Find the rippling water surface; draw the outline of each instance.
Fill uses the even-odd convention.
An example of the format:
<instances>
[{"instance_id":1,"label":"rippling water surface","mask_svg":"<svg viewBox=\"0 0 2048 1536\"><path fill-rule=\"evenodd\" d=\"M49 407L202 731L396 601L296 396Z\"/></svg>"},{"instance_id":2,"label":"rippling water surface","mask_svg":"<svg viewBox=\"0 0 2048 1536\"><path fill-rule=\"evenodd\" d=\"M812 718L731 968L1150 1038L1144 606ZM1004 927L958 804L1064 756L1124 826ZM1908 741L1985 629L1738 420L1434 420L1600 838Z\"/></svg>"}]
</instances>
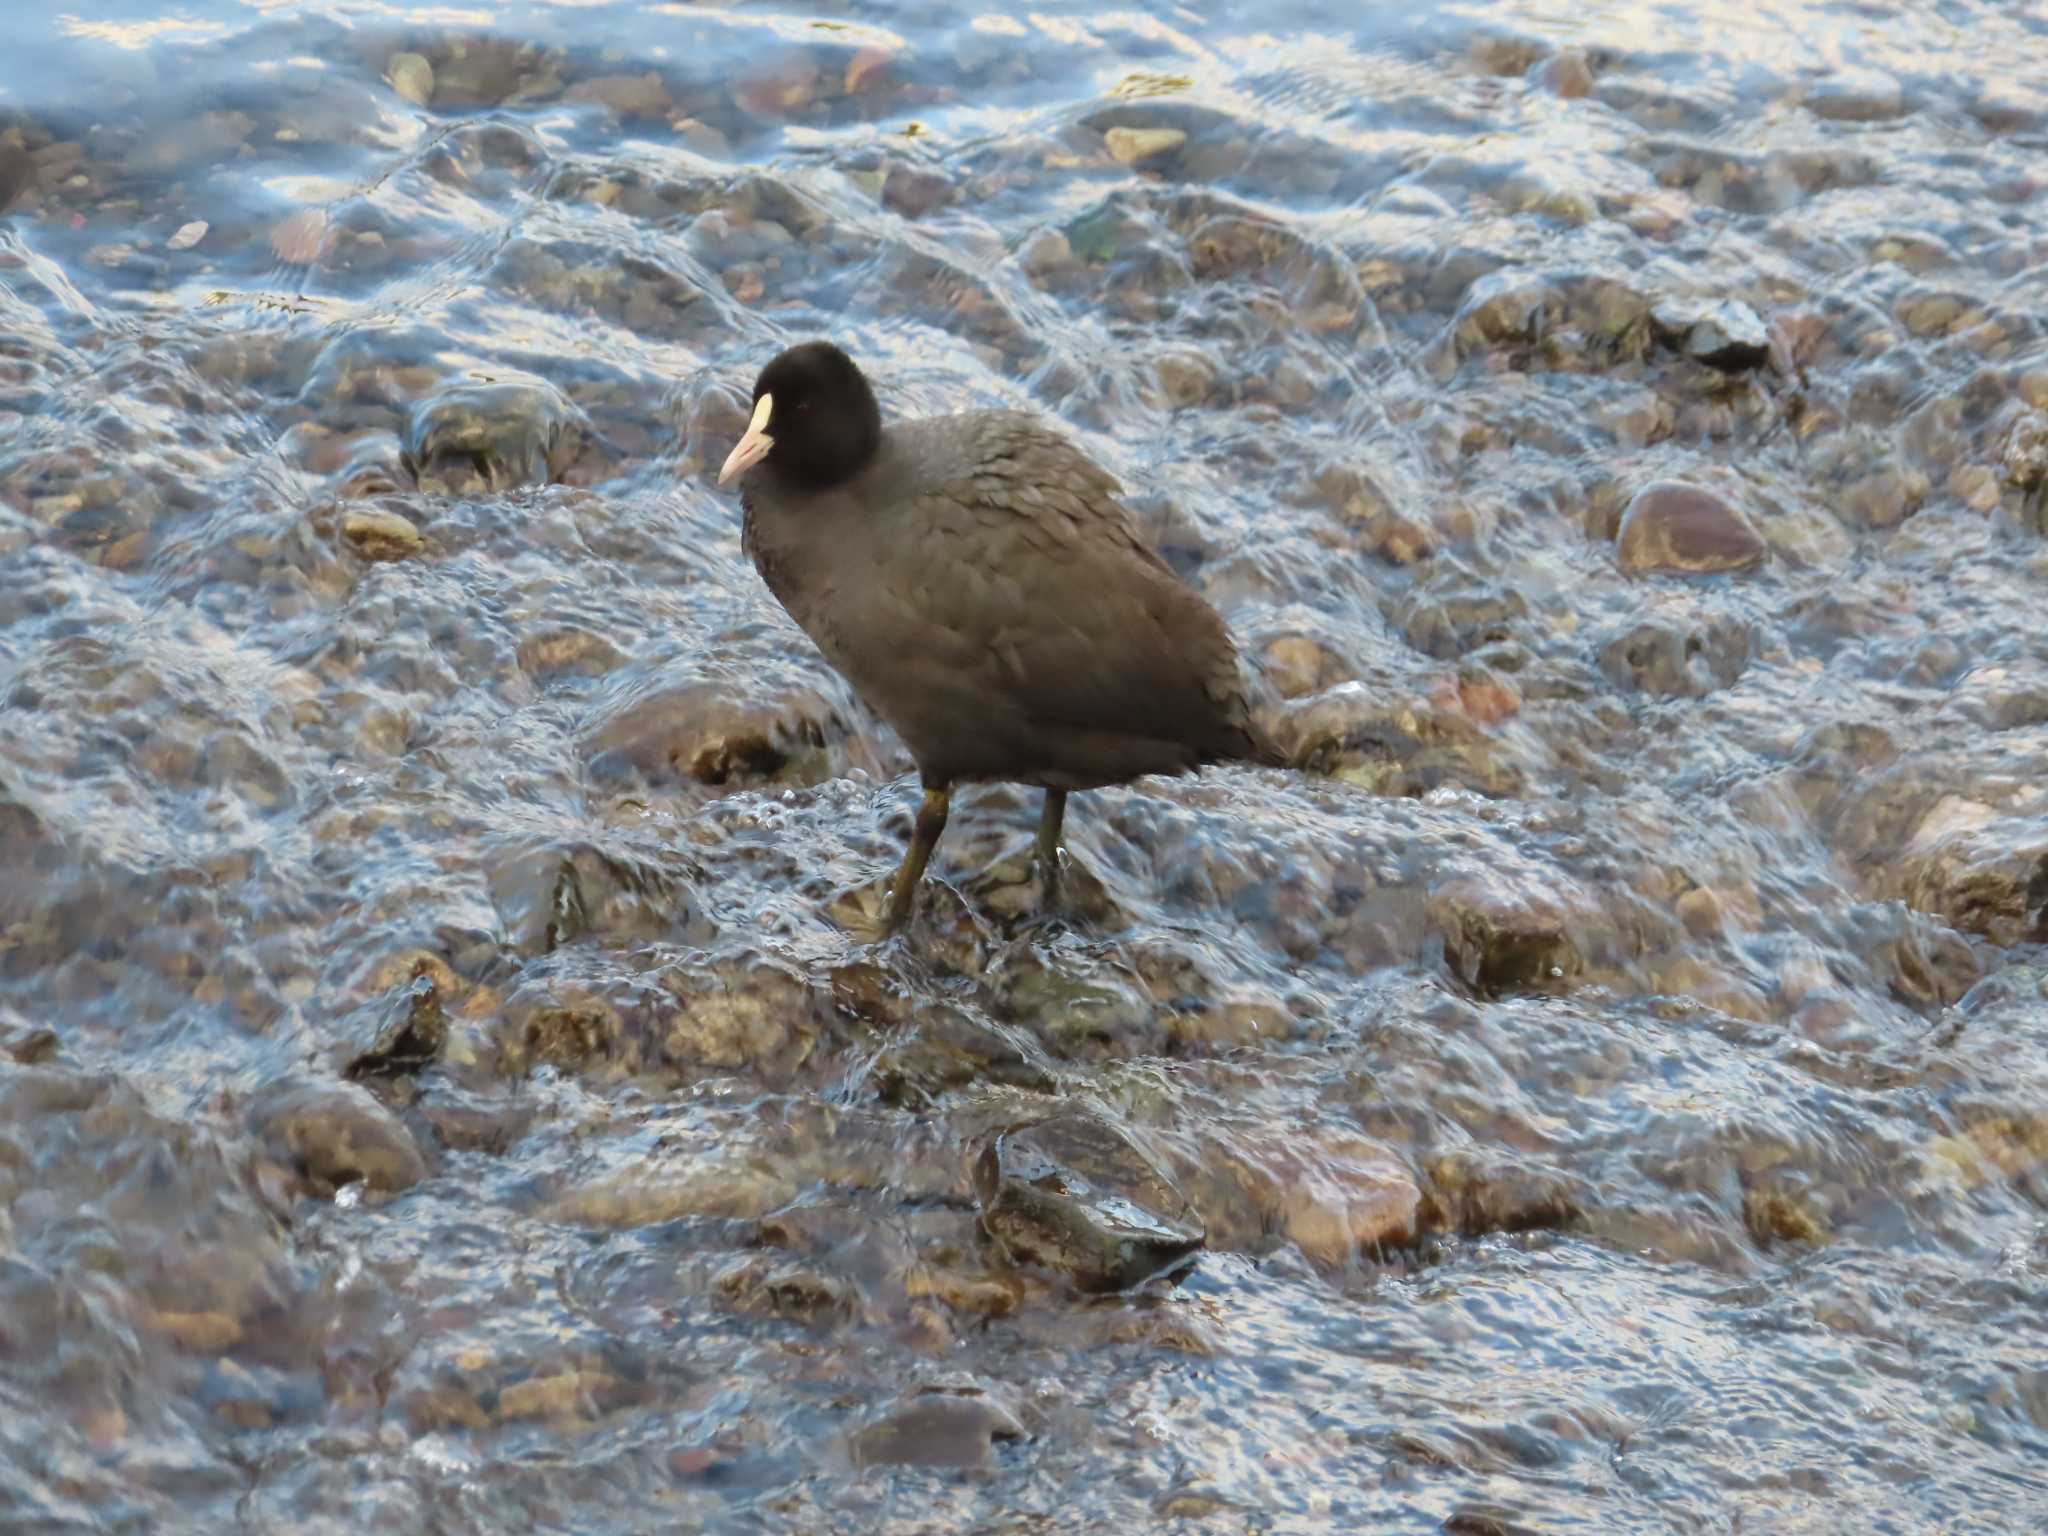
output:
<instances>
[{"instance_id":1,"label":"rippling water surface","mask_svg":"<svg viewBox=\"0 0 2048 1536\"><path fill-rule=\"evenodd\" d=\"M2022 3L1080 7L102 2L10 21L0 93L0 1520L16 1531L2038 1531L2048 1504L2048 546L2048 16ZM915 799L907 758L775 608L739 550L736 501L710 483L762 361L817 332L854 350L897 415L1006 402L1045 412L1123 478L1149 535L1233 623L1294 763L1080 797L1066 910L1042 915L1029 876L1032 798L1000 787L965 795L913 930L879 942L868 923Z\"/></svg>"}]
</instances>

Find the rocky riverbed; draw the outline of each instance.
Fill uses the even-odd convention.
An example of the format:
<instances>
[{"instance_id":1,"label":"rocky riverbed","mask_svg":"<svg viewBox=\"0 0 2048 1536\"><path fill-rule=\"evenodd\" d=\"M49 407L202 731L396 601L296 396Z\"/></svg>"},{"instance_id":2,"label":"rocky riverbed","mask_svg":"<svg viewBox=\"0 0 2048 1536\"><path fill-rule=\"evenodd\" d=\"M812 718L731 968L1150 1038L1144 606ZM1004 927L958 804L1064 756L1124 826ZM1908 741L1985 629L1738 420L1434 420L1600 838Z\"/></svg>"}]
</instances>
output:
<instances>
[{"instance_id":1,"label":"rocky riverbed","mask_svg":"<svg viewBox=\"0 0 2048 1536\"><path fill-rule=\"evenodd\" d=\"M2048 27L2011 6L1565 7L1515 0L1339 23L1329 9L990 12L939 0L836 6L185 7L116 0L97 21L24 23L0 91L0 1527L41 1532L1239 1531L2036 1531L2048 1495L2048 541ZM739 551L737 503L710 483L766 356L822 332L862 359L898 415L1002 403L1045 412L1123 479L1147 532L1238 632L1291 763L1078 797L1065 910L1040 913L1028 861L1035 797L1000 787L963 795L915 926L878 940L872 919L916 800L904 753L780 614Z\"/></svg>"}]
</instances>

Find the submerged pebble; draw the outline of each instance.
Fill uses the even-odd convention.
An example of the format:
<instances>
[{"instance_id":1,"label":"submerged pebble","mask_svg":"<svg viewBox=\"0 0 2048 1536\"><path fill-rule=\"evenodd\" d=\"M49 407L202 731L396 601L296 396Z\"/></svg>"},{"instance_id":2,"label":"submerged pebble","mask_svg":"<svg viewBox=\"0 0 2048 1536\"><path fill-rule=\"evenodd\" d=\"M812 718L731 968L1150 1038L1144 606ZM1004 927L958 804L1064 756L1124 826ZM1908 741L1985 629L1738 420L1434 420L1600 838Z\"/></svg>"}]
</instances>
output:
<instances>
[{"instance_id":1,"label":"submerged pebble","mask_svg":"<svg viewBox=\"0 0 2048 1536\"><path fill-rule=\"evenodd\" d=\"M359 1184L373 1193L388 1195L404 1191L426 1176L426 1163L413 1137L400 1120L366 1091L349 1083L288 1079L265 1088L252 1104L250 1123L278 1160L303 1177L316 1192L331 1195L351 1185Z\"/></svg>"},{"instance_id":2,"label":"submerged pebble","mask_svg":"<svg viewBox=\"0 0 2048 1536\"><path fill-rule=\"evenodd\" d=\"M1644 573L1665 571L1702 574L1747 570L1766 561L1769 547L1742 514L1712 490L1679 482L1656 482L1635 493L1623 514L1617 537L1617 557L1624 571Z\"/></svg>"},{"instance_id":3,"label":"submerged pebble","mask_svg":"<svg viewBox=\"0 0 2048 1536\"><path fill-rule=\"evenodd\" d=\"M1186 1266L1204 1243L1204 1231L1179 1190L1120 1129L1086 1112L1068 1112L998 1134L976 1155L975 1182L984 1229L1012 1260L1044 1265L1083 1291L1121 1290Z\"/></svg>"},{"instance_id":4,"label":"submerged pebble","mask_svg":"<svg viewBox=\"0 0 2048 1536\"><path fill-rule=\"evenodd\" d=\"M1135 165L1181 147L1187 142L1187 135L1183 130L1171 128L1145 128L1117 126L1107 129L1104 136L1106 145L1113 158L1126 165Z\"/></svg>"},{"instance_id":5,"label":"submerged pebble","mask_svg":"<svg viewBox=\"0 0 2048 1536\"><path fill-rule=\"evenodd\" d=\"M1770 357L1770 337L1766 326L1752 308L1738 301L1668 300L1656 306L1651 317L1661 337L1684 354L1721 371L1734 372L1761 367Z\"/></svg>"},{"instance_id":6,"label":"submerged pebble","mask_svg":"<svg viewBox=\"0 0 2048 1536\"><path fill-rule=\"evenodd\" d=\"M385 561L403 559L425 549L425 538L413 522L402 514L382 508L356 507L343 512L341 531L352 547L367 559Z\"/></svg>"},{"instance_id":7,"label":"submerged pebble","mask_svg":"<svg viewBox=\"0 0 2048 1536\"><path fill-rule=\"evenodd\" d=\"M432 63L419 53L402 52L391 56L386 65L386 75L396 93L408 102L423 107L429 104L434 94L434 73Z\"/></svg>"}]
</instances>

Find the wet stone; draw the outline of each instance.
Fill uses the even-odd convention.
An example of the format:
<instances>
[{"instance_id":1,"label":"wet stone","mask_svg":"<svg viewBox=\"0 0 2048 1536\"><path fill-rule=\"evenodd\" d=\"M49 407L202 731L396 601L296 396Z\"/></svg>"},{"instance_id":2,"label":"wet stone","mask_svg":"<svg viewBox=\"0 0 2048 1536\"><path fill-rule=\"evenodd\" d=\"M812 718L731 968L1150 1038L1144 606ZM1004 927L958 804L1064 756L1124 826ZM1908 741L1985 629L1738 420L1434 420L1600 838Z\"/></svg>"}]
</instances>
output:
<instances>
[{"instance_id":1,"label":"wet stone","mask_svg":"<svg viewBox=\"0 0 2048 1536\"><path fill-rule=\"evenodd\" d=\"M1594 75L1584 51L1568 47L1539 62L1531 69L1529 77L1534 83L1562 98L1577 99L1591 95L1595 85Z\"/></svg>"},{"instance_id":2,"label":"wet stone","mask_svg":"<svg viewBox=\"0 0 2048 1536\"><path fill-rule=\"evenodd\" d=\"M433 977L422 973L390 996L375 1002L370 1016L361 1021L369 1037L345 1065L343 1074L351 1080L408 1075L426 1069L438 1059L446 1040L449 1025L441 1006L439 989Z\"/></svg>"},{"instance_id":3,"label":"wet stone","mask_svg":"<svg viewBox=\"0 0 2048 1536\"><path fill-rule=\"evenodd\" d=\"M608 1229L629 1229L696 1217L755 1220L788 1203L797 1193L796 1185L757 1158L707 1153L687 1146L671 1154L640 1160L591 1178L547 1201L538 1212L543 1220Z\"/></svg>"},{"instance_id":4,"label":"wet stone","mask_svg":"<svg viewBox=\"0 0 2048 1536\"><path fill-rule=\"evenodd\" d=\"M816 690L798 687L780 694L716 683L691 683L653 691L624 701L587 733L584 748L594 761L614 756L651 783L680 779L713 786L771 779L810 783L825 776L830 746L844 737L847 727L834 702Z\"/></svg>"},{"instance_id":5,"label":"wet stone","mask_svg":"<svg viewBox=\"0 0 2048 1536\"><path fill-rule=\"evenodd\" d=\"M0 138L0 212L4 212L33 181L35 172L34 162L26 150L18 145Z\"/></svg>"},{"instance_id":6,"label":"wet stone","mask_svg":"<svg viewBox=\"0 0 2048 1536\"><path fill-rule=\"evenodd\" d=\"M539 1111L528 1101L511 1102L493 1095L471 1092L438 1077L424 1081L412 1106L441 1146L452 1151L471 1151L493 1156L505 1156L533 1124Z\"/></svg>"},{"instance_id":7,"label":"wet stone","mask_svg":"<svg viewBox=\"0 0 2048 1536\"><path fill-rule=\"evenodd\" d=\"M953 201L957 194L954 185L946 176L932 170L898 161L891 163L881 188L881 200L887 208L907 218L918 218Z\"/></svg>"},{"instance_id":8,"label":"wet stone","mask_svg":"<svg viewBox=\"0 0 2048 1536\"><path fill-rule=\"evenodd\" d=\"M559 88L555 58L537 45L489 35L453 36L428 51L437 84L437 95L446 105L461 107L494 106L547 95Z\"/></svg>"},{"instance_id":9,"label":"wet stone","mask_svg":"<svg viewBox=\"0 0 2048 1536\"><path fill-rule=\"evenodd\" d=\"M56 1031L48 1027L35 1025L10 1009L0 1008L0 1054L20 1066L39 1066L59 1059L61 1042Z\"/></svg>"},{"instance_id":10,"label":"wet stone","mask_svg":"<svg viewBox=\"0 0 2048 1536\"><path fill-rule=\"evenodd\" d=\"M459 494L475 490L497 491L520 485L546 484L556 480L581 449L585 424L581 411L551 384L500 383L453 386L417 402L407 418L402 463L421 488Z\"/></svg>"},{"instance_id":11,"label":"wet stone","mask_svg":"<svg viewBox=\"0 0 2048 1536\"><path fill-rule=\"evenodd\" d=\"M2015 490L2025 493L2037 492L2048 480L2048 412L2028 411L2016 417L2006 434L2000 451L2000 467L2006 484Z\"/></svg>"},{"instance_id":12,"label":"wet stone","mask_svg":"<svg viewBox=\"0 0 2048 1536\"><path fill-rule=\"evenodd\" d=\"M1115 126L1105 130L1104 141L1110 155L1124 165L1134 166L1180 148L1188 141L1186 132L1177 128Z\"/></svg>"},{"instance_id":13,"label":"wet stone","mask_svg":"<svg viewBox=\"0 0 2048 1536\"><path fill-rule=\"evenodd\" d=\"M1623 514L1618 534L1618 559L1623 570L1635 573L1665 572L1703 574L1748 570L1766 561L1769 547L1745 516L1712 490L1679 482L1655 482L1636 493Z\"/></svg>"},{"instance_id":14,"label":"wet stone","mask_svg":"<svg viewBox=\"0 0 2048 1536\"><path fill-rule=\"evenodd\" d=\"M1770 1178L1743 1192L1743 1222L1752 1240L1762 1247L1790 1243L1812 1246L1827 1241L1830 1225L1812 1194L1790 1178Z\"/></svg>"},{"instance_id":15,"label":"wet stone","mask_svg":"<svg viewBox=\"0 0 2048 1536\"><path fill-rule=\"evenodd\" d=\"M782 1083L809 1055L822 1028L828 1007L824 996L778 969L726 967L710 972L687 971L667 977L668 987L678 995L679 1006L667 1019L661 1045L664 1058L682 1067L718 1070L749 1069L755 1077Z\"/></svg>"},{"instance_id":16,"label":"wet stone","mask_svg":"<svg viewBox=\"0 0 2048 1536\"><path fill-rule=\"evenodd\" d=\"M621 841L600 845L587 841L548 843L512 852L498 861L490 875L490 897L514 945L527 954L542 954L589 939L612 945L641 940L706 934L697 886L703 872L685 857L669 850L653 851Z\"/></svg>"},{"instance_id":17,"label":"wet stone","mask_svg":"<svg viewBox=\"0 0 2048 1536\"><path fill-rule=\"evenodd\" d=\"M1268 640L1260 651L1261 672L1267 683L1284 699L1297 699L1314 693L1322 686L1330 660L1323 648L1307 635L1283 634Z\"/></svg>"},{"instance_id":18,"label":"wet stone","mask_svg":"<svg viewBox=\"0 0 2048 1536\"><path fill-rule=\"evenodd\" d=\"M1904 110L1902 89L1898 78L1882 71L1866 69L1852 69L1834 72L1806 86L1800 94L1800 104L1816 116L1831 121L1857 123L1884 121L1900 116Z\"/></svg>"},{"instance_id":19,"label":"wet stone","mask_svg":"<svg viewBox=\"0 0 2048 1536\"><path fill-rule=\"evenodd\" d=\"M1917 337L1936 338L1948 335L1962 328L1973 314L1980 320L1983 314L1976 310L1970 295L1959 291L1946 291L1915 288L1907 293L1897 305L1897 314L1902 323Z\"/></svg>"},{"instance_id":20,"label":"wet stone","mask_svg":"<svg viewBox=\"0 0 2048 1536\"><path fill-rule=\"evenodd\" d=\"M1428 1185L1427 1218L1430 1226L1472 1237L1490 1233L1562 1229L1576 1224L1582 1217L1581 1199L1573 1184L1558 1172L1537 1168L1509 1154L1483 1150L1461 1150L1432 1158L1426 1169Z\"/></svg>"},{"instance_id":21,"label":"wet stone","mask_svg":"<svg viewBox=\"0 0 2048 1536\"><path fill-rule=\"evenodd\" d=\"M1157 1022L1152 1000L1114 971L1047 958L1043 961L1025 960L1007 967L998 987L1002 1016L1026 1027L1055 1056L1064 1060L1125 1056L1147 1053L1156 1047Z\"/></svg>"},{"instance_id":22,"label":"wet stone","mask_svg":"<svg viewBox=\"0 0 2048 1536\"><path fill-rule=\"evenodd\" d=\"M660 73L649 71L642 74L622 74L593 77L573 83L562 95L567 102L600 104L622 118L666 118L674 102Z\"/></svg>"},{"instance_id":23,"label":"wet stone","mask_svg":"<svg viewBox=\"0 0 2048 1536\"><path fill-rule=\"evenodd\" d=\"M1960 932L1977 934L2005 948L2041 936L2044 906L2048 906L2048 820L2038 817L1999 817L1991 806L1951 794L1934 805L1914 829L1885 884L1911 907L1937 917Z\"/></svg>"},{"instance_id":24,"label":"wet stone","mask_svg":"<svg viewBox=\"0 0 2048 1536\"><path fill-rule=\"evenodd\" d=\"M974 1161L974 1181L986 1233L1014 1261L1034 1263L1056 1272L1083 1292L1117 1291L1188 1268L1206 1240L1203 1228L1180 1189L1123 1132L1088 1110L1071 1110L990 1137Z\"/></svg>"},{"instance_id":25,"label":"wet stone","mask_svg":"<svg viewBox=\"0 0 2048 1536\"><path fill-rule=\"evenodd\" d=\"M1438 537L1434 530L1397 511L1385 510L1374 513L1358 531L1363 545L1388 564L1397 567L1408 567L1430 558L1436 553Z\"/></svg>"},{"instance_id":26,"label":"wet stone","mask_svg":"<svg viewBox=\"0 0 2048 1536\"><path fill-rule=\"evenodd\" d=\"M285 1079L260 1091L250 1113L251 1127L277 1160L301 1175L320 1193L329 1194L357 1182L378 1195L401 1192L427 1176L426 1162L406 1125L365 1090L350 1083Z\"/></svg>"},{"instance_id":27,"label":"wet stone","mask_svg":"<svg viewBox=\"0 0 2048 1536\"><path fill-rule=\"evenodd\" d=\"M853 1435L851 1448L856 1462L862 1465L911 1465L954 1468L976 1468L990 1465L994 1442L1023 1438L1026 1430L1014 1413L980 1392L926 1391L911 1397Z\"/></svg>"},{"instance_id":28,"label":"wet stone","mask_svg":"<svg viewBox=\"0 0 2048 1536\"><path fill-rule=\"evenodd\" d=\"M1155 374L1160 392L1167 403L1176 408L1189 408L1203 404L1220 383L1217 370L1201 353L1190 350L1178 350L1162 355L1155 364Z\"/></svg>"},{"instance_id":29,"label":"wet stone","mask_svg":"<svg viewBox=\"0 0 2048 1536\"><path fill-rule=\"evenodd\" d=\"M1385 1148L1358 1136L1321 1134L1293 1143L1286 1153L1281 1224L1285 1235L1312 1261L1330 1269L1412 1243L1417 1235L1421 1195L1413 1177Z\"/></svg>"},{"instance_id":30,"label":"wet stone","mask_svg":"<svg viewBox=\"0 0 2048 1536\"><path fill-rule=\"evenodd\" d=\"M386 76L395 92L408 102L424 107L431 101L434 89L434 72L431 63L419 53L401 52L391 56L386 65Z\"/></svg>"},{"instance_id":31,"label":"wet stone","mask_svg":"<svg viewBox=\"0 0 2048 1536\"><path fill-rule=\"evenodd\" d=\"M979 1320L1013 1315L1026 1297L1026 1285L1016 1274L1007 1272L968 1271L936 1263L919 1263L903 1276L905 1295L912 1300L934 1299L957 1313Z\"/></svg>"},{"instance_id":32,"label":"wet stone","mask_svg":"<svg viewBox=\"0 0 2048 1536\"><path fill-rule=\"evenodd\" d=\"M517 654L520 667L537 678L598 677L617 669L627 661L627 655L609 639L594 631L571 623L548 626L520 639Z\"/></svg>"},{"instance_id":33,"label":"wet stone","mask_svg":"<svg viewBox=\"0 0 2048 1536\"><path fill-rule=\"evenodd\" d=\"M1332 777L1378 794L1419 796L1445 785L1460 785L1490 796L1513 796L1523 790L1523 773L1475 717L1465 711L1463 697L1455 692L1442 708L1399 697L1357 681L1347 681L1295 701L1270 724L1270 732L1288 762L1304 772Z\"/></svg>"},{"instance_id":34,"label":"wet stone","mask_svg":"<svg viewBox=\"0 0 2048 1536\"><path fill-rule=\"evenodd\" d=\"M1179 1487L1161 1496L1153 1506L1155 1515L1162 1520L1182 1521L1201 1520L1231 1511L1237 1507L1229 1497L1215 1487L1198 1482Z\"/></svg>"},{"instance_id":35,"label":"wet stone","mask_svg":"<svg viewBox=\"0 0 2048 1536\"><path fill-rule=\"evenodd\" d=\"M1461 358L1485 352L1536 346L1564 307L1560 296L1552 286L1541 278L1514 271L1499 271L1477 280L1468 290L1452 323L1451 334L1456 355Z\"/></svg>"},{"instance_id":36,"label":"wet stone","mask_svg":"<svg viewBox=\"0 0 2048 1536\"><path fill-rule=\"evenodd\" d=\"M499 1387L490 1406L496 1422L544 1421L558 1425L571 1425L593 1419L633 1399L624 1382L611 1371L572 1368L540 1371Z\"/></svg>"},{"instance_id":37,"label":"wet stone","mask_svg":"<svg viewBox=\"0 0 2048 1536\"><path fill-rule=\"evenodd\" d=\"M1058 1084L1051 1062L1036 1044L1020 1034L945 1003L936 1003L919 1010L909 1026L896 1030L878 1054L871 1069L877 1095L887 1104L924 1109L952 1090L999 1084L1035 1092L1052 1092Z\"/></svg>"},{"instance_id":38,"label":"wet stone","mask_svg":"<svg viewBox=\"0 0 2048 1536\"><path fill-rule=\"evenodd\" d=\"M1925 500L1930 485L1923 472L1913 469L1886 468L1858 478L1843 488L1837 506L1847 518L1868 527L1880 529L1895 528L1918 511Z\"/></svg>"},{"instance_id":39,"label":"wet stone","mask_svg":"<svg viewBox=\"0 0 2048 1536\"><path fill-rule=\"evenodd\" d=\"M2015 133L2039 128L2048 117L2048 97L2035 82L2002 74L1990 74L1975 83L1977 95L1968 110L1987 128L1996 133Z\"/></svg>"},{"instance_id":40,"label":"wet stone","mask_svg":"<svg viewBox=\"0 0 2048 1536\"><path fill-rule=\"evenodd\" d=\"M1753 309L1737 300L1673 300L1660 301L1652 312L1652 321L1659 339L1682 354L1723 372L1737 372L1761 367L1771 358L1770 332Z\"/></svg>"},{"instance_id":41,"label":"wet stone","mask_svg":"<svg viewBox=\"0 0 2048 1536\"><path fill-rule=\"evenodd\" d=\"M1027 274L1041 280L1070 271L1076 266L1075 252L1066 234L1058 229L1047 227L1033 232L1018 250L1017 260Z\"/></svg>"},{"instance_id":42,"label":"wet stone","mask_svg":"<svg viewBox=\"0 0 2048 1536\"><path fill-rule=\"evenodd\" d=\"M1734 685L1750 664L1753 642L1751 625L1743 618L1686 605L1661 604L1647 616L1624 625L1600 642L1598 654L1603 672L1614 682L1646 693L1667 697L1702 697Z\"/></svg>"},{"instance_id":43,"label":"wet stone","mask_svg":"<svg viewBox=\"0 0 2048 1536\"><path fill-rule=\"evenodd\" d=\"M376 507L351 507L344 512L341 521L341 532L348 544L364 558L373 561L397 561L419 553L426 547L425 537L412 521L400 513Z\"/></svg>"},{"instance_id":44,"label":"wet stone","mask_svg":"<svg viewBox=\"0 0 2048 1536\"><path fill-rule=\"evenodd\" d=\"M1587 905L1571 886L1555 876L1539 881L1532 872L1517 880L1504 870L1453 879L1431 891L1427 910L1445 944L1445 959L1454 973L1479 992L1493 994L1554 988L1568 983L1581 970L1582 956L1577 934L1587 919Z\"/></svg>"},{"instance_id":45,"label":"wet stone","mask_svg":"<svg viewBox=\"0 0 2048 1536\"><path fill-rule=\"evenodd\" d=\"M717 1275L714 1283L718 1295L736 1311L753 1316L770 1317L817 1327L828 1327L852 1321L862 1313L862 1299L855 1285L804 1260L749 1256L731 1263Z\"/></svg>"}]
</instances>

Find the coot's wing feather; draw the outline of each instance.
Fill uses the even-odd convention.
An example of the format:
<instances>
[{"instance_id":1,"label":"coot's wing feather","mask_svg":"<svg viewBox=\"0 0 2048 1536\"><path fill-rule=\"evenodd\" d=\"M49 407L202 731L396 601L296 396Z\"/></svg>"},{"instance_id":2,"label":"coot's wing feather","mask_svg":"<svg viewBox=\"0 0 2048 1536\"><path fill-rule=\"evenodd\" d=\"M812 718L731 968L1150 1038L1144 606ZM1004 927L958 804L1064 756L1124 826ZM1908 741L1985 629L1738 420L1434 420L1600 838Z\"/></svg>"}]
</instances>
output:
<instances>
[{"instance_id":1,"label":"coot's wing feather","mask_svg":"<svg viewBox=\"0 0 2048 1536\"><path fill-rule=\"evenodd\" d=\"M973 691L970 701L950 700L957 724L965 711L998 735L1026 734L1054 741L1059 756L1100 750L1105 775L1149 742L1161 768L1244 754L1252 748L1237 657L1228 632L1213 610L1141 542L1116 498L1116 482L1063 437L1020 415L954 418L969 427L954 471L894 508L886 553L871 569L868 590L882 627Z\"/></svg>"}]
</instances>

